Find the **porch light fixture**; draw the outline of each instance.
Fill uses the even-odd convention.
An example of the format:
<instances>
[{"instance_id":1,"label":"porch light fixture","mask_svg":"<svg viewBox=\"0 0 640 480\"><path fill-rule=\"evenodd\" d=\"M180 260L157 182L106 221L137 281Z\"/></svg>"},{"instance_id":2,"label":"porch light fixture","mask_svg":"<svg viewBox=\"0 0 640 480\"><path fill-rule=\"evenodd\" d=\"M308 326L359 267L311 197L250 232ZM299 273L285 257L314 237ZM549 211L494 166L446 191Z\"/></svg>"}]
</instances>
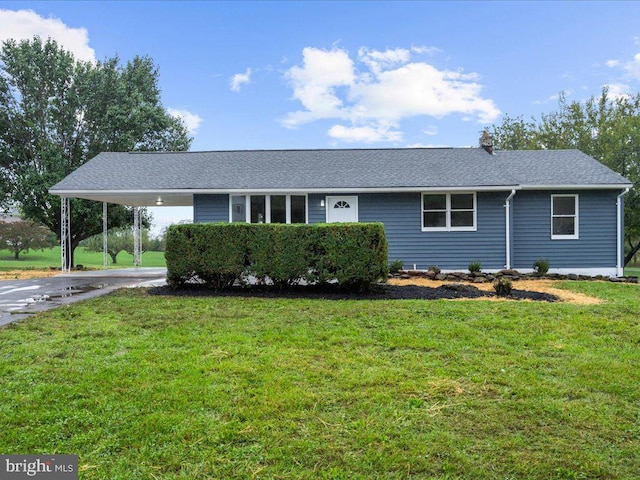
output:
<instances>
[{"instance_id":1,"label":"porch light fixture","mask_svg":"<svg viewBox=\"0 0 640 480\"><path fill-rule=\"evenodd\" d=\"M321 207L325 207L325 201L323 198L320 203L320 205Z\"/></svg>"},{"instance_id":2,"label":"porch light fixture","mask_svg":"<svg viewBox=\"0 0 640 480\"><path fill-rule=\"evenodd\" d=\"M155 202L156 205L159 206L163 205L164 203L164 201L160 198L158 198Z\"/></svg>"}]
</instances>

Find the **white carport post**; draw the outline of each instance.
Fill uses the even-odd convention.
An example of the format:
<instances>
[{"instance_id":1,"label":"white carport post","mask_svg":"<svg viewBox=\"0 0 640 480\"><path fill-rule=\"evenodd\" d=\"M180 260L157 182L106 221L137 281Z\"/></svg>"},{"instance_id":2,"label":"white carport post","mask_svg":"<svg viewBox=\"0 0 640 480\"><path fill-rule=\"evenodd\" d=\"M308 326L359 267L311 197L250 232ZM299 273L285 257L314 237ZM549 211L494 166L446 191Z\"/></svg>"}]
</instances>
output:
<instances>
[{"instance_id":1,"label":"white carport post","mask_svg":"<svg viewBox=\"0 0 640 480\"><path fill-rule=\"evenodd\" d=\"M70 203L68 197L61 197L61 219L60 223L61 233L60 239L61 253L61 264L62 272L68 272L71 268L69 255L71 251L70 213Z\"/></svg>"},{"instance_id":2,"label":"white carport post","mask_svg":"<svg viewBox=\"0 0 640 480\"><path fill-rule=\"evenodd\" d=\"M139 207L133 207L134 223L133 229L134 245L134 267L138 267L141 263L140 253L141 253L140 217L140 212Z\"/></svg>"},{"instance_id":3,"label":"white carport post","mask_svg":"<svg viewBox=\"0 0 640 480\"><path fill-rule=\"evenodd\" d=\"M103 269L106 270L108 262L108 252L107 254L108 247L107 232L108 228L107 219L107 202L103 202Z\"/></svg>"}]
</instances>

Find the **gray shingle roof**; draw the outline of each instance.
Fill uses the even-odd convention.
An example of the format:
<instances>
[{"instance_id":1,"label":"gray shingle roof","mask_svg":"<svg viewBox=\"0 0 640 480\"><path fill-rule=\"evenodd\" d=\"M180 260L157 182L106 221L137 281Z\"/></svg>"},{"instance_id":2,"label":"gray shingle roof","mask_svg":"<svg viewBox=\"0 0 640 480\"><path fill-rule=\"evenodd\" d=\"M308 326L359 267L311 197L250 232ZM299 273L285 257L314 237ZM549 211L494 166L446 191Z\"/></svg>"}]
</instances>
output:
<instances>
[{"instance_id":1,"label":"gray shingle roof","mask_svg":"<svg viewBox=\"0 0 640 480\"><path fill-rule=\"evenodd\" d=\"M239 190L270 191L351 189L355 191L371 189L391 189L535 186L628 186L630 182L592 158L577 150L496 151L492 156L480 148L444 148L438 149L409 148L405 149L355 149L185 152L107 152L99 154L50 189L52 193L117 191L210 190L214 191Z\"/></svg>"}]
</instances>

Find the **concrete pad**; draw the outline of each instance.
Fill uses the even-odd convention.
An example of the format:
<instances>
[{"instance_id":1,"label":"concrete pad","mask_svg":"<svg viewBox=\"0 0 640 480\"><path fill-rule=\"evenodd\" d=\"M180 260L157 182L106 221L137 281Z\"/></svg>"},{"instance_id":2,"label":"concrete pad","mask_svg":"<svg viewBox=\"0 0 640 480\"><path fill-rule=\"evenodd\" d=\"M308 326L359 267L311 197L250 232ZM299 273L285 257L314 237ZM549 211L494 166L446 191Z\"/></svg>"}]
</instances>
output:
<instances>
[{"instance_id":1,"label":"concrete pad","mask_svg":"<svg viewBox=\"0 0 640 480\"><path fill-rule=\"evenodd\" d=\"M166 268L131 268L125 269L68 272L52 277L23 280L0 280L0 327L21 319L38 312L48 310L59 306L109 293L119 288L126 288L160 286L166 284Z\"/></svg>"}]
</instances>

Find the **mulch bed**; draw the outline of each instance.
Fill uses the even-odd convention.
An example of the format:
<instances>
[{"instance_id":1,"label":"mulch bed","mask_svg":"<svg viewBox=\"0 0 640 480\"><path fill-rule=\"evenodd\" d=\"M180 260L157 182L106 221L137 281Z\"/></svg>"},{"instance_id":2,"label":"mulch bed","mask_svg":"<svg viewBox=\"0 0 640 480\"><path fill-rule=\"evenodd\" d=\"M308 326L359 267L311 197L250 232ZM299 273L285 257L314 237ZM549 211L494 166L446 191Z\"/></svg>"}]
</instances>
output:
<instances>
[{"instance_id":1,"label":"mulch bed","mask_svg":"<svg viewBox=\"0 0 640 480\"><path fill-rule=\"evenodd\" d=\"M495 293L480 290L473 285L459 284L446 284L435 288L412 285L399 285L377 284L369 292L352 292L330 287L315 287L303 286L289 287L281 291L272 287L258 286L233 287L225 290L214 290L201 285L192 285L186 288L173 289L167 286L149 288L149 294L166 296L199 297L207 296L216 297L244 297L267 298L294 298L340 300L385 300L408 299L430 300L447 299L471 299L487 297L498 297ZM516 300L530 300L552 302L560 300L557 296L546 293L512 289L512 294L505 298Z\"/></svg>"}]
</instances>

